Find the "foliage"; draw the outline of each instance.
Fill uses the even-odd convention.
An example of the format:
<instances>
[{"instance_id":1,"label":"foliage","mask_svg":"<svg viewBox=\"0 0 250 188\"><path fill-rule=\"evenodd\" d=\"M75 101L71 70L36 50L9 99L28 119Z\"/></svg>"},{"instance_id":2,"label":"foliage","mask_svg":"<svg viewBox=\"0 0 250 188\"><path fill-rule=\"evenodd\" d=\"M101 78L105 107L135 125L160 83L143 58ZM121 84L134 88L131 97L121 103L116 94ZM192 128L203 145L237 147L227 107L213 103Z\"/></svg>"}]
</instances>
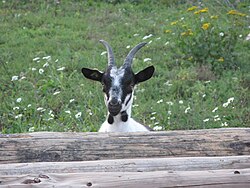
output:
<instances>
[{"instance_id":1,"label":"foliage","mask_svg":"<svg viewBox=\"0 0 250 188\"><path fill-rule=\"evenodd\" d=\"M0 40L0 67L1 71L0 84L0 132L7 133L42 131L97 131L106 116L106 111L103 100L103 96L100 85L83 78L80 69L84 67L97 68L103 71L106 66L107 57L103 55L105 50L97 41L103 39L107 40L113 47L118 65L122 63L125 56L132 47L142 41L147 41L148 45L137 54L132 67L136 72L152 64L156 67L156 73L152 79L136 87L133 114L134 118L158 130L211 128L220 127L248 127L250 122L249 109L249 76L250 42L245 40L249 30L247 22L249 7L241 4L233 8L223 4L219 1L205 1L201 5L192 0L192 4L198 6L193 10L187 11L191 6L190 2L171 3L171 1L159 1L153 6L151 1L108 3L101 1L0 1L0 8L1 33ZM201 13L194 14L197 10Z\"/></svg>"},{"instance_id":2,"label":"foliage","mask_svg":"<svg viewBox=\"0 0 250 188\"><path fill-rule=\"evenodd\" d=\"M238 40L242 40L241 38L247 34L245 28L247 25L247 15L239 12L235 10L226 10L222 12L218 16L218 12L210 11L210 8L206 7L201 7L205 5L200 5L200 9L196 6L189 7L186 11L188 12L182 14L183 17L170 23L171 33L170 29L165 31L169 34L175 33L173 39L180 52L183 57L184 61L192 65L206 66L210 68L214 73L221 75L223 70L228 69L236 70L241 67L240 63L237 58L238 54L237 53L236 45L238 44Z\"/></svg>"}]
</instances>

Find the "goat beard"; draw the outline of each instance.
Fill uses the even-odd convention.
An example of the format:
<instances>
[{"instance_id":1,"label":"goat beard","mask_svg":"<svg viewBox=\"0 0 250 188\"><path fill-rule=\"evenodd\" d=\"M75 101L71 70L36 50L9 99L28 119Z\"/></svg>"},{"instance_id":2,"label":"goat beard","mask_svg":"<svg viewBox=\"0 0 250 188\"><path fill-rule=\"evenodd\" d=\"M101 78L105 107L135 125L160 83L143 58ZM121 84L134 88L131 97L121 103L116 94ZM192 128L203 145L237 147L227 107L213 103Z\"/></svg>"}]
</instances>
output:
<instances>
[{"instance_id":1,"label":"goat beard","mask_svg":"<svg viewBox=\"0 0 250 188\"><path fill-rule=\"evenodd\" d=\"M128 119L128 115L126 111L122 111L121 114L121 120L122 122L126 122ZM109 124L113 124L114 122L114 116L110 114L109 114L108 118L108 122Z\"/></svg>"}]
</instances>

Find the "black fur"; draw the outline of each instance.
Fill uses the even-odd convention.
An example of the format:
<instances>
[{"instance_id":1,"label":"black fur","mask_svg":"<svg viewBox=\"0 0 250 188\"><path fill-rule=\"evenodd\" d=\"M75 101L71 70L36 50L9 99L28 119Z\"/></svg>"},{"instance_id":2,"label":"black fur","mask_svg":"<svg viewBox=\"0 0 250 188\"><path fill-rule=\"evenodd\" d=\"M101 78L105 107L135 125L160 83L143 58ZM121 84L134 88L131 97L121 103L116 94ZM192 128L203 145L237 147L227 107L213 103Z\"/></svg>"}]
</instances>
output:
<instances>
[{"instance_id":1,"label":"black fur","mask_svg":"<svg viewBox=\"0 0 250 188\"><path fill-rule=\"evenodd\" d=\"M112 115L111 117L110 113L108 117L108 122L109 124L113 124L114 123L114 119Z\"/></svg>"}]
</instances>

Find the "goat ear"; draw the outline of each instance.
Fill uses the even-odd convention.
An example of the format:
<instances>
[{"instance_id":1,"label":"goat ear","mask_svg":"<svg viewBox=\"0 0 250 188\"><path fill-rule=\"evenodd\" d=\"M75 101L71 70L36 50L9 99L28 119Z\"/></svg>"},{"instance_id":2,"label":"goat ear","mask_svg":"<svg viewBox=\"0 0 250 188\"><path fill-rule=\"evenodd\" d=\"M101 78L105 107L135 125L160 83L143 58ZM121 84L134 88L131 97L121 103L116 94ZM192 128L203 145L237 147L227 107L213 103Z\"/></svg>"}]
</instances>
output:
<instances>
[{"instance_id":1,"label":"goat ear","mask_svg":"<svg viewBox=\"0 0 250 188\"><path fill-rule=\"evenodd\" d=\"M151 78L153 75L155 69L154 66L150 66L141 71L137 73L136 72L135 79L136 83L144 82L145 81Z\"/></svg>"},{"instance_id":2,"label":"goat ear","mask_svg":"<svg viewBox=\"0 0 250 188\"><path fill-rule=\"evenodd\" d=\"M92 80L101 82L103 74L103 73L97 70L90 69L86 68L82 68L82 72L85 77Z\"/></svg>"}]
</instances>

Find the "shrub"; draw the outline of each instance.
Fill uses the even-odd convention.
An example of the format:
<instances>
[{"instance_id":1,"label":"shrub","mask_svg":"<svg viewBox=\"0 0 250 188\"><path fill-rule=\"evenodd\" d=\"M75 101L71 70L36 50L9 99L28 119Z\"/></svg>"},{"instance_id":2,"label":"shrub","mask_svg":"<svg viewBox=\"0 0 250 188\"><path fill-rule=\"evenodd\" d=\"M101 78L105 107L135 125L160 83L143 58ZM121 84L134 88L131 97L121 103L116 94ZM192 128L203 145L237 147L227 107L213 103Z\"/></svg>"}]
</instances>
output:
<instances>
[{"instance_id":1,"label":"shrub","mask_svg":"<svg viewBox=\"0 0 250 188\"><path fill-rule=\"evenodd\" d=\"M189 62L193 65L206 66L211 68L211 70L217 74L221 74L222 71L226 69L231 69L235 70L241 66L237 60L236 47L237 41L243 37L239 34L244 30L244 24L247 18L246 14L241 13L235 10L231 10L223 13L225 15L215 15L210 12L209 8L199 8L194 6L189 8L188 8L181 19L172 21L169 26L169 27L165 32L173 35L175 41L176 47L178 47L181 53L182 57L186 62ZM226 23L223 25L220 23Z\"/></svg>"}]
</instances>

